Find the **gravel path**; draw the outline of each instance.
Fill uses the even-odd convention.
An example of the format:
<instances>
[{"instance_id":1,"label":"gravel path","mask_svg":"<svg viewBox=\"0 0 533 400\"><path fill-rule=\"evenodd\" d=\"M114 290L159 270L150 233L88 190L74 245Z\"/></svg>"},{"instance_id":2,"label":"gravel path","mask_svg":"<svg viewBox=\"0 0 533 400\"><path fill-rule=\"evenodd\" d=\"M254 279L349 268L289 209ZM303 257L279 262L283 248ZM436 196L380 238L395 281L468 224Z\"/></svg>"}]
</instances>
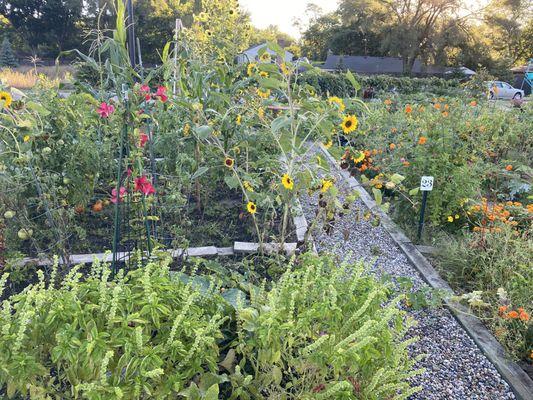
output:
<instances>
[{"instance_id":1,"label":"gravel path","mask_svg":"<svg viewBox=\"0 0 533 400\"><path fill-rule=\"evenodd\" d=\"M414 400L440 399L445 400L494 400L515 399L514 394L495 368L480 350L447 309L406 310L418 321L418 325L410 330L409 336L419 336L420 340L409 349L413 356L421 354L427 355L416 367L425 367L427 372L414 378L411 384L423 386L423 390L410 398ZM386 230L380 226L375 227L363 217L368 210L362 201L358 200L351 208L351 212L335 222L335 228L330 236L324 233L315 238L317 251L332 251L353 260L364 259L373 262L373 270L378 274L387 273L393 276L409 277L416 287L426 286L425 282L403 253L396 245ZM301 199L303 211L308 221L312 221L316 211L317 198L304 195ZM334 167L330 174L336 178L336 184L343 194L349 193L349 187ZM343 232L349 232L348 240L345 240Z\"/></svg>"}]
</instances>

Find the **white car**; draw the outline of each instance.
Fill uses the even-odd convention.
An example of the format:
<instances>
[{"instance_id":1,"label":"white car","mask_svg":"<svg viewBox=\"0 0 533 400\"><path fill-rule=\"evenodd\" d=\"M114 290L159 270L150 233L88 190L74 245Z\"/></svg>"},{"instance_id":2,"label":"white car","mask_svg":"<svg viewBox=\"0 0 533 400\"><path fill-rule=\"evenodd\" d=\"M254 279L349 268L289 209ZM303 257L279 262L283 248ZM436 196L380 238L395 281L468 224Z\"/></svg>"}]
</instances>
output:
<instances>
[{"instance_id":1,"label":"white car","mask_svg":"<svg viewBox=\"0 0 533 400\"><path fill-rule=\"evenodd\" d=\"M494 81L490 82L486 82L489 90L489 99L522 99L525 94L523 90L515 88L509 84L505 82L499 81Z\"/></svg>"}]
</instances>

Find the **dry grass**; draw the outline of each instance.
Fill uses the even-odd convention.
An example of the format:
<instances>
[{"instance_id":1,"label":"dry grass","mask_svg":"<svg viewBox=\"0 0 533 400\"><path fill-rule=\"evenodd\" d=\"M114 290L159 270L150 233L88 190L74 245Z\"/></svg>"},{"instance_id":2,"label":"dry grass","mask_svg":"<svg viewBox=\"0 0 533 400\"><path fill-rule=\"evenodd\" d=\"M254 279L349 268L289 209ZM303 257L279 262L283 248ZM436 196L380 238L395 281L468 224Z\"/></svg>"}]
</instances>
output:
<instances>
[{"instance_id":1,"label":"dry grass","mask_svg":"<svg viewBox=\"0 0 533 400\"><path fill-rule=\"evenodd\" d=\"M41 79L47 79L55 83L66 82L70 81L75 69L69 65L62 65L60 66L38 66L36 69L32 66L22 66L15 68L5 68L0 71L0 80L5 86L14 87L18 89L31 89Z\"/></svg>"}]
</instances>

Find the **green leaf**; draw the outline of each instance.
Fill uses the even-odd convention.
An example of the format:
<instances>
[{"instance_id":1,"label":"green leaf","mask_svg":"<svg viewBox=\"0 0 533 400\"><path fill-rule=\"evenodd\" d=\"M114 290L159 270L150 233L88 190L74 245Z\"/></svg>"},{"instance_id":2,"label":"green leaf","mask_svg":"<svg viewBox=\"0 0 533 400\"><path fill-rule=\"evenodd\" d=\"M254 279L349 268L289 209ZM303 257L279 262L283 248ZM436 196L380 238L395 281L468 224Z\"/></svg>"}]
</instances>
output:
<instances>
[{"instance_id":1,"label":"green leaf","mask_svg":"<svg viewBox=\"0 0 533 400\"><path fill-rule=\"evenodd\" d=\"M224 179L225 183L232 189L236 189L240 187L239 182L237 177L233 175L228 175L224 177Z\"/></svg>"},{"instance_id":2,"label":"green leaf","mask_svg":"<svg viewBox=\"0 0 533 400\"><path fill-rule=\"evenodd\" d=\"M382 193L379 189L375 188L372 188L372 193L373 191L375 201L378 206L380 206L382 203Z\"/></svg>"},{"instance_id":3,"label":"green leaf","mask_svg":"<svg viewBox=\"0 0 533 400\"><path fill-rule=\"evenodd\" d=\"M346 76L346 77L350 82L356 91L359 91L361 87L361 86L356 80L351 71L347 71Z\"/></svg>"},{"instance_id":4,"label":"green leaf","mask_svg":"<svg viewBox=\"0 0 533 400\"><path fill-rule=\"evenodd\" d=\"M282 115L273 120L271 124L271 131L275 133L280 130L287 126L289 126L291 122L291 118L290 118L286 116Z\"/></svg>"},{"instance_id":5,"label":"green leaf","mask_svg":"<svg viewBox=\"0 0 533 400\"><path fill-rule=\"evenodd\" d=\"M281 367L275 366L272 369L272 376L273 382L277 385L279 385L281 383L282 377L282 372L280 368Z\"/></svg>"},{"instance_id":6,"label":"green leaf","mask_svg":"<svg viewBox=\"0 0 533 400\"><path fill-rule=\"evenodd\" d=\"M213 129L212 127L207 125L203 125L195 128L195 132L199 139L206 139L210 136L213 131Z\"/></svg>"},{"instance_id":7,"label":"green leaf","mask_svg":"<svg viewBox=\"0 0 533 400\"><path fill-rule=\"evenodd\" d=\"M191 177L190 179L193 180L198 178L206 173L209 169L209 167L203 166L199 168L198 168Z\"/></svg>"},{"instance_id":8,"label":"green leaf","mask_svg":"<svg viewBox=\"0 0 533 400\"><path fill-rule=\"evenodd\" d=\"M417 188L412 189L408 192L409 194L409 195L413 196L417 194L419 191L419 187L415 187Z\"/></svg>"},{"instance_id":9,"label":"green leaf","mask_svg":"<svg viewBox=\"0 0 533 400\"><path fill-rule=\"evenodd\" d=\"M405 179L405 177L397 173L394 173L390 178L390 180L394 183L398 185L399 184Z\"/></svg>"},{"instance_id":10,"label":"green leaf","mask_svg":"<svg viewBox=\"0 0 533 400\"><path fill-rule=\"evenodd\" d=\"M208 389L204 397L205 400L218 400L219 389L218 384L214 384Z\"/></svg>"},{"instance_id":11,"label":"green leaf","mask_svg":"<svg viewBox=\"0 0 533 400\"><path fill-rule=\"evenodd\" d=\"M236 288L232 288L222 292L222 296L226 302L227 301L232 307L236 309L238 304L238 299L240 298L243 302L246 298L246 294L240 290Z\"/></svg>"},{"instance_id":12,"label":"green leaf","mask_svg":"<svg viewBox=\"0 0 533 400\"><path fill-rule=\"evenodd\" d=\"M270 77L266 77L268 78L263 78L259 79L259 84L262 88L271 89L278 89L282 87L283 87L283 82L277 79Z\"/></svg>"}]
</instances>

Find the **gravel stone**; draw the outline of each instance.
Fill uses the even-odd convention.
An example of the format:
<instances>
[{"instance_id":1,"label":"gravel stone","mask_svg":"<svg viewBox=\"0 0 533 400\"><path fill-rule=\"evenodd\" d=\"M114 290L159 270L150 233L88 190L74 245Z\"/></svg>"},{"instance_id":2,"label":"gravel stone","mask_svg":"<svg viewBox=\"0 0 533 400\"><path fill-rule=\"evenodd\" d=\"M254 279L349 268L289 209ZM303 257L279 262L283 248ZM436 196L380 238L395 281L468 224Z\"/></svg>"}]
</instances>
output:
<instances>
[{"instance_id":1,"label":"gravel stone","mask_svg":"<svg viewBox=\"0 0 533 400\"><path fill-rule=\"evenodd\" d=\"M421 385L422 390L409 398L415 400L496 400L516 399L510 387L446 308L426 308L421 310L407 309L407 313L419 323L408 332L408 337L418 336L419 340L409 348L410 356L426 355L419 363L415 367L427 369L424 373L411 379L412 386ZM336 220L333 232L329 235L325 233L315 234L314 240L318 251L326 251L341 255L351 261L364 260L372 266L371 271L377 275L388 274L393 277L409 277L413 282L415 290L427 285L418 273L382 226L373 226L370 220L363 218L369 211L361 200L357 200L348 213ZM300 198L304 214L310 224L314 218L317 205L317 195L310 196L304 194ZM342 197L351 192L347 183L335 167L327 174L335 178ZM344 233L349 232L348 240L345 240Z\"/></svg>"}]
</instances>

